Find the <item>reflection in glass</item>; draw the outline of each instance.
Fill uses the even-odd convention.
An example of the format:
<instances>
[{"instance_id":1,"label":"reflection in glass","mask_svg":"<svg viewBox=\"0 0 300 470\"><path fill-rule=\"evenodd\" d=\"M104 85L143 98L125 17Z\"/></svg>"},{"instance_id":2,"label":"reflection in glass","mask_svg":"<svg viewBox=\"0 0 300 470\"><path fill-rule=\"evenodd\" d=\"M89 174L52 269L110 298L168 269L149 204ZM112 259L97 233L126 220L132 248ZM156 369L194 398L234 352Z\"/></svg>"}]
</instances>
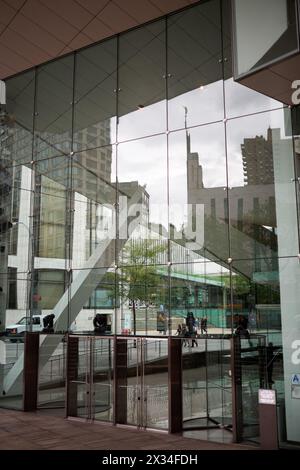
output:
<instances>
[{"instance_id":1,"label":"reflection in glass","mask_svg":"<svg viewBox=\"0 0 300 470\"><path fill-rule=\"evenodd\" d=\"M36 116L34 125L35 129L35 149L34 151L36 158L40 160L59 155L63 155L70 152L72 135L72 111L73 89L73 63L74 57L71 55L42 66L38 70L37 80L36 103L35 101Z\"/></svg>"},{"instance_id":2,"label":"reflection in glass","mask_svg":"<svg viewBox=\"0 0 300 470\"><path fill-rule=\"evenodd\" d=\"M100 314L105 338L112 345L111 334L123 335L116 342L124 374L116 385L123 406L117 421L166 429L168 421L167 364L167 336L172 333L182 343L184 376L183 411L191 426L230 426L232 419L228 337L242 325L250 334L243 352L244 424L253 424L250 403L255 406L261 373L258 361L257 337L272 343L276 349L271 386L275 387L281 401L284 397L283 363L286 384L295 370L291 359L299 328L299 197L300 151L297 109L283 109L280 103L235 83L232 78L230 3L210 0L140 27L7 80L7 107L1 106L0 157L0 330L10 329L23 318L21 326L31 329L30 315L55 313L55 331L81 333L95 340L89 352L84 341L79 348L78 382L72 384L78 416L103 420L112 420L112 349L95 334L95 317ZM266 61L292 49L287 36L294 38L293 1L236 1L245 8L259 12L256 38L250 14L244 29L238 32L251 39L238 44L247 51L242 58L248 69L265 65ZM21 403L22 372L15 365L23 353L23 344L14 336L3 345L1 339L0 400L12 406ZM49 369L55 372L64 348L54 336L42 345L47 382ZM296 419L297 407L289 392L285 397L289 438L300 440ZM187 317L194 320L192 333L199 338L179 336L180 327L187 324ZM40 397L51 404L62 391L53 387L53 395L47 385ZM99 364L94 376L86 380L86 359ZM280 8L283 12L280 28L270 28L270 10L277 21ZM158 336L148 342L141 335ZM250 49L258 38L261 47ZM124 338L135 333L139 338Z\"/></svg>"},{"instance_id":3,"label":"reflection in glass","mask_svg":"<svg viewBox=\"0 0 300 470\"><path fill-rule=\"evenodd\" d=\"M219 426L223 428L222 439L231 442L232 438L231 430L232 426L232 396L230 370L230 343L228 339L222 339L210 337L206 339L197 339L198 346L196 347L197 355L191 353L190 348L185 347L183 342L183 378L182 382L183 394L183 429L192 431L198 429L197 434L201 435L202 429L204 439L208 437L206 433L211 429L212 434Z\"/></svg>"},{"instance_id":4,"label":"reflection in glass","mask_svg":"<svg viewBox=\"0 0 300 470\"><path fill-rule=\"evenodd\" d=\"M66 258L65 247L66 225L66 188L53 180L41 175L40 179L39 210L39 231L37 237L37 254L42 257L49 258Z\"/></svg>"},{"instance_id":5,"label":"reflection in glass","mask_svg":"<svg viewBox=\"0 0 300 470\"><path fill-rule=\"evenodd\" d=\"M116 418L118 423L138 426L140 428L168 429L168 360L167 356L168 348L168 343L166 339L155 339L137 338L136 340L124 338L117 338L119 353L116 358L119 373L116 384L117 394L119 405L118 415Z\"/></svg>"},{"instance_id":6,"label":"reflection in glass","mask_svg":"<svg viewBox=\"0 0 300 470\"><path fill-rule=\"evenodd\" d=\"M10 79L6 81L6 99L7 103L4 118L1 122L1 138L0 136L1 149L0 154L1 166L10 166L24 162L30 162L32 158L33 126L34 99L35 81L35 71L29 71Z\"/></svg>"},{"instance_id":7,"label":"reflection in glass","mask_svg":"<svg viewBox=\"0 0 300 470\"><path fill-rule=\"evenodd\" d=\"M172 262L181 262L177 258L178 244L190 249L192 257L202 255L222 259L227 259L229 250L228 245L228 219L226 169L224 142L224 123L218 123L177 132L170 134L169 139L170 230L172 233L171 238L179 242L171 245Z\"/></svg>"},{"instance_id":8,"label":"reflection in glass","mask_svg":"<svg viewBox=\"0 0 300 470\"><path fill-rule=\"evenodd\" d=\"M167 143L166 136L158 136L118 145L118 193L120 229L120 243L130 244L133 239L145 240L145 243L140 246L146 257L147 240L157 241L158 244L166 245L168 225L167 186ZM161 263L166 258L167 253L161 253L165 258L150 257L146 264ZM120 254L121 262L124 254Z\"/></svg>"},{"instance_id":9,"label":"reflection in glass","mask_svg":"<svg viewBox=\"0 0 300 470\"><path fill-rule=\"evenodd\" d=\"M232 285L233 303L232 307L233 315L233 327L235 331L241 323L241 320L245 319L245 327L252 333L259 333L265 335L268 341L272 341L275 346L281 345L281 319L280 296L280 280L278 274L278 264L271 259L262 259L238 261L234 261L232 267Z\"/></svg>"},{"instance_id":10,"label":"reflection in glass","mask_svg":"<svg viewBox=\"0 0 300 470\"><path fill-rule=\"evenodd\" d=\"M83 267L85 263L95 252L98 248L99 255L98 264L104 266L109 266L113 264L115 256L115 240L116 236L115 219L116 186L115 179L116 158L114 146L107 146L96 149L88 150L76 154L73 159L72 168L73 208L74 225L73 232L73 255L72 264L75 269ZM110 241L110 245L104 246L100 246L103 241L107 242Z\"/></svg>"},{"instance_id":11,"label":"reflection in glass","mask_svg":"<svg viewBox=\"0 0 300 470\"><path fill-rule=\"evenodd\" d=\"M68 295L70 308L68 312L68 325L72 332L76 333L99 334L99 330L95 329L98 325L93 322L97 314L101 314L103 326L103 330L100 334L109 335L115 332L115 309L119 304L119 298L116 294L116 280L114 268L103 267L99 268L88 268L87 266L82 269L73 270L72 275L72 282L69 289Z\"/></svg>"},{"instance_id":12,"label":"reflection in glass","mask_svg":"<svg viewBox=\"0 0 300 470\"><path fill-rule=\"evenodd\" d=\"M49 354L49 340L54 339L53 336L40 335L39 364L38 391L38 408L45 410L45 409L52 410L52 413L63 415L65 410L66 388L66 373L67 351L67 344L63 335L55 335L55 341L57 344L56 348Z\"/></svg>"},{"instance_id":13,"label":"reflection in glass","mask_svg":"<svg viewBox=\"0 0 300 470\"><path fill-rule=\"evenodd\" d=\"M293 255L297 242L297 235L292 228L293 220L296 215L294 188L292 181L294 172L293 163L293 145L290 133L285 126L283 110L279 110L229 121L227 127L228 166L229 182L229 203L231 223L230 229L232 257L237 259L250 258L276 258L279 249L282 255ZM286 244L286 237L287 233L291 243ZM282 238L282 244L278 247L279 237ZM279 218L286 221L279 225Z\"/></svg>"},{"instance_id":14,"label":"reflection in glass","mask_svg":"<svg viewBox=\"0 0 300 470\"><path fill-rule=\"evenodd\" d=\"M134 266L128 259L128 265L125 264L119 269L117 278L118 282L118 293L120 300L120 309L117 319L118 333L134 334L141 335L162 334L166 335L170 327L169 314L168 285L169 286L168 270L166 266L144 265L140 258ZM135 253L136 247L131 247L130 252Z\"/></svg>"},{"instance_id":15,"label":"reflection in glass","mask_svg":"<svg viewBox=\"0 0 300 470\"><path fill-rule=\"evenodd\" d=\"M118 129L118 140L122 141L166 131L166 83L165 24L163 19L120 36L119 49L119 80L118 107L119 124Z\"/></svg>"},{"instance_id":16,"label":"reflection in glass","mask_svg":"<svg viewBox=\"0 0 300 470\"><path fill-rule=\"evenodd\" d=\"M76 56L76 68L74 122L73 151L79 151L85 149L103 146L115 142L116 135L116 87L117 80L116 76L117 64L117 39L115 38L104 42L94 47L79 52Z\"/></svg>"},{"instance_id":17,"label":"reflection in glass","mask_svg":"<svg viewBox=\"0 0 300 470\"><path fill-rule=\"evenodd\" d=\"M171 16L168 20L168 109L169 130L184 128L187 123L187 127L223 119L222 54L220 3L216 1L211 1ZM185 107L189 110L186 120L183 111Z\"/></svg>"},{"instance_id":18,"label":"reflection in glass","mask_svg":"<svg viewBox=\"0 0 300 470\"><path fill-rule=\"evenodd\" d=\"M225 81L225 92L226 114L227 118L235 117L255 113L262 111L267 111L273 109L282 108L283 104L275 99L268 97L234 81L232 77Z\"/></svg>"},{"instance_id":19,"label":"reflection in glass","mask_svg":"<svg viewBox=\"0 0 300 470\"><path fill-rule=\"evenodd\" d=\"M173 264L170 275L171 281L171 312L172 328L175 332L179 324L184 325L188 324L188 315L192 313L194 318L194 322L195 332L202 334L207 333L212 334L231 333L231 326L227 319L228 314L230 311L230 280L228 270L218 263L214 263L207 261L200 262L191 262L184 264ZM206 318L206 328L205 328L202 320Z\"/></svg>"}]
</instances>

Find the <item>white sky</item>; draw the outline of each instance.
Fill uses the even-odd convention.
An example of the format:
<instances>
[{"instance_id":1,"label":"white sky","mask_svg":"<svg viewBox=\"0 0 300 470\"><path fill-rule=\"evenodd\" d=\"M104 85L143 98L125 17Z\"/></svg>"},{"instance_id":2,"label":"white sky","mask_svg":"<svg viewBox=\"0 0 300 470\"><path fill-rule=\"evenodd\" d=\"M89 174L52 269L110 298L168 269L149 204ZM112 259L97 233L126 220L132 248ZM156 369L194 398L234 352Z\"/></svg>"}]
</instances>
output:
<instances>
[{"instance_id":1,"label":"white sky","mask_svg":"<svg viewBox=\"0 0 300 470\"><path fill-rule=\"evenodd\" d=\"M169 129L184 129L169 133L170 204L187 204L186 138L184 105L188 108L187 125L191 126L205 122L220 121L188 129L191 139L191 151L199 154L199 162L202 166L204 186L209 188L226 186L225 133L225 125L223 121L223 88L221 81L176 97L169 104ZM118 181L138 181L140 185L146 185L146 189L150 196L150 210L152 205L162 204L166 206L168 194L167 181L167 136L165 132L166 126L166 101L162 101L124 116L120 120L119 139L136 139L146 134L159 133L164 134L118 144ZM268 127L281 129L281 137L284 138L284 117L282 109L277 110L282 104L227 79L225 86L227 120L227 144L229 175L229 186L242 186L244 182L242 163L241 148L244 138L254 138L257 134L266 137ZM160 219L154 220L150 218L152 222L160 222L167 226L167 214L165 210ZM178 227L183 223L182 214L176 215L174 221ZM237 119L229 119L237 116L262 111L266 112Z\"/></svg>"}]
</instances>

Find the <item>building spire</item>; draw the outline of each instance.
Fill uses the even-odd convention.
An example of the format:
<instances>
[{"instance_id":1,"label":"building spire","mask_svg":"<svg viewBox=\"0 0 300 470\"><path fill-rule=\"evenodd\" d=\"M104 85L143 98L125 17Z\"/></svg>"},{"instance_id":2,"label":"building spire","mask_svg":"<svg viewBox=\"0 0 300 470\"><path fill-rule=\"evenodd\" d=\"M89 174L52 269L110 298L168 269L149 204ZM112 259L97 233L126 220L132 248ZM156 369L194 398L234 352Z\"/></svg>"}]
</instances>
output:
<instances>
[{"instance_id":1,"label":"building spire","mask_svg":"<svg viewBox=\"0 0 300 470\"><path fill-rule=\"evenodd\" d=\"M188 108L185 106L183 106L185 111L185 121L186 137L187 152L187 156L189 156L191 152L190 139L190 135L187 130L187 120Z\"/></svg>"},{"instance_id":2,"label":"building spire","mask_svg":"<svg viewBox=\"0 0 300 470\"><path fill-rule=\"evenodd\" d=\"M187 118L188 110L186 106L183 106L185 111L185 129L187 129Z\"/></svg>"}]
</instances>

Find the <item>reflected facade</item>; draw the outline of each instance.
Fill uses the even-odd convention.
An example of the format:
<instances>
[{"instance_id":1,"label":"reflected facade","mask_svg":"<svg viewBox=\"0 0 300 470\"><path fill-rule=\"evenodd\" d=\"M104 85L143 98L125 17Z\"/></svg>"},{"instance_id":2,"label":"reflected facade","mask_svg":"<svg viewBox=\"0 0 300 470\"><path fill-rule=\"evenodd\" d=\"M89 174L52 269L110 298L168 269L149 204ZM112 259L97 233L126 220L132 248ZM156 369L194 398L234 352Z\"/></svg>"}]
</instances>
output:
<instances>
[{"instance_id":1,"label":"reflected facade","mask_svg":"<svg viewBox=\"0 0 300 470\"><path fill-rule=\"evenodd\" d=\"M90 333L94 331L93 319L97 313L105 316L105 334L151 336L176 335L179 324L184 324L188 313L193 311L201 335L201 319L206 318L209 334L232 335L243 317L251 334L261 336L275 347L272 385L277 391L281 409L285 408L288 439L299 443L300 435L293 416L298 400L291 395L290 375L297 371L291 355L297 350L299 327L299 174L300 142L292 111L281 103L233 82L230 13L226 2L210 0L150 23L6 80L6 106L3 110L0 140L1 252L0 328L18 334L18 322L25 317L26 329L33 332L33 318L54 312L56 333ZM206 362L209 378L202 369L199 380L193 374L200 366L186 362L184 415L187 419L207 417L202 408L209 404L210 416L226 426L230 420L231 393L228 360L214 357L215 348L224 354L230 350L229 338L209 346ZM19 358L14 357L12 368L3 369L1 385L8 395L14 391L13 370ZM254 396L260 385L246 364L243 370L248 388ZM198 390L202 413L189 408L191 382ZM239 64L241 73L255 64L249 57L249 64ZM164 428L168 425L157 417L155 427ZM149 393L160 395L150 382ZM136 392L128 386L128 397ZM167 386L163 375L162 388Z\"/></svg>"}]
</instances>

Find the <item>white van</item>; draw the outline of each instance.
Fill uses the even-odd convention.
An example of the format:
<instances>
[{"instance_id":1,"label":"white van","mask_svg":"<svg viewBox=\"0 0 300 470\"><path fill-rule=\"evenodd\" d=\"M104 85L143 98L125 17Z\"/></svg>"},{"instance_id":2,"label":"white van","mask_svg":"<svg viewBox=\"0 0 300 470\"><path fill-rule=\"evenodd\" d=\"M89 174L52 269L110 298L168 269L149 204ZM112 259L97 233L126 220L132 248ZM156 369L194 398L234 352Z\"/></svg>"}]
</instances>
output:
<instances>
[{"instance_id":1,"label":"white van","mask_svg":"<svg viewBox=\"0 0 300 470\"><path fill-rule=\"evenodd\" d=\"M7 325L5 332L5 336L12 342L22 341L26 331L30 330L29 329L29 317L22 317L18 323ZM43 318L47 315L32 315L32 332L42 332L44 327L43 324ZM76 320L71 324L70 331L76 331Z\"/></svg>"},{"instance_id":2,"label":"white van","mask_svg":"<svg viewBox=\"0 0 300 470\"><path fill-rule=\"evenodd\" d=\"M23 339L25 331L29 329L29 317L22 317L20 321L14 324L11 324L6 327L5 334L10 340L12 342L16 342ZM32 315L32 332L38 332L43 330L43 326L42 315Z\"/></svg>"}]
</instances>

